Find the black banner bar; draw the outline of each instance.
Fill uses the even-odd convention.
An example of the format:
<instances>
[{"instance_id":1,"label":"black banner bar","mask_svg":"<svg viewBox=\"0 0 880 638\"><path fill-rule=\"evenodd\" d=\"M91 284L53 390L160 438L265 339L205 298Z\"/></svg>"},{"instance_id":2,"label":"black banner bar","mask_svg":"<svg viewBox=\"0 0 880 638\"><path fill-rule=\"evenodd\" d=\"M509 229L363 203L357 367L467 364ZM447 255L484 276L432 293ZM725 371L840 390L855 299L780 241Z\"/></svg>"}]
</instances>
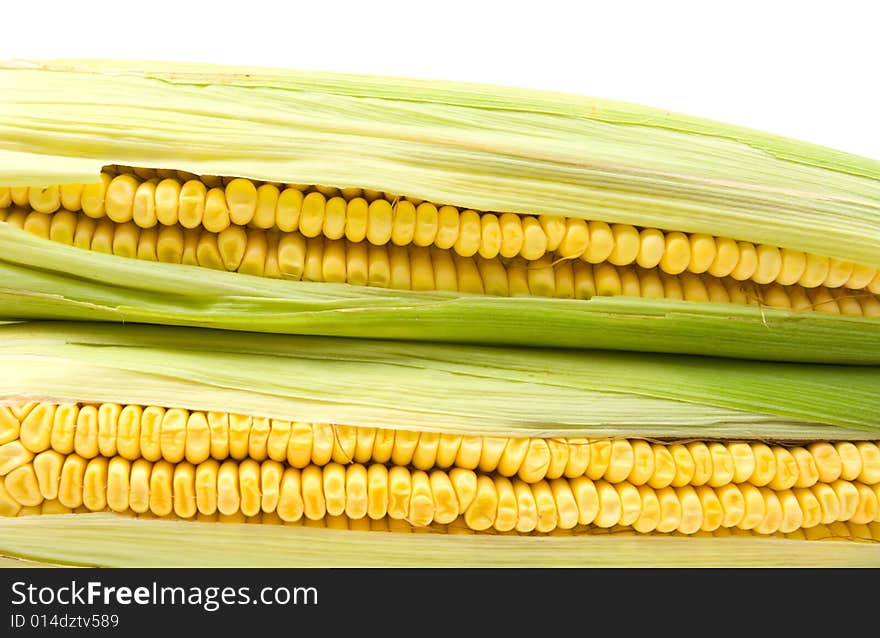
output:
<instances>
[{"instance_id":1,"label":"black banner bar","mask_svg":"<svg viewBox=\"0 0 880 638\"><path fill-rule=\"evenodd\" d=\"M481 626L494 633L507 626L514 630L537 623L546 627L541 635L551 636L558 621L587 634L599 624L626 628L625 636L641 625L656 634L664 622L683 629L706 610L747 613L745 607L757 605L775 617L785 608L781 593L807 611L810 601L821 595L823 610L858 608L858 587L820 588L821 583L873 582L879 570L788 570L508 569L144 569L0 568L0 636L75 635L142 635L145 630L171 636L184 635L188 627L230 636L232 632L297 628L299 623L327 625L336 635L347 627L355 632L374 627L386 635L423 633L432 628L456 635L472 635ZM856 629L859 618L848 618L847 631Z\"/></svg>"}]
</instances>

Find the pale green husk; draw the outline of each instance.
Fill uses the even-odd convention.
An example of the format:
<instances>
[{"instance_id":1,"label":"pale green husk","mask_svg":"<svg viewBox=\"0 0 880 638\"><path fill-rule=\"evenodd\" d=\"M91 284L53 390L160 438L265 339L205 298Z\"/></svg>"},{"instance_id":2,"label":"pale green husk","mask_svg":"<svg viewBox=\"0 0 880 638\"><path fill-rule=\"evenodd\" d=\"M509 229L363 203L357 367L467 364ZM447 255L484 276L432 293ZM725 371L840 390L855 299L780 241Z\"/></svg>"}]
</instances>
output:
<instances>
[{"instance_id":1,"label":"pale green husk","mask_svg":"<svg viewBox=\"0 0 880 638\"><path fill-rule=\"evenodd\" d=\"M551 436L742 437L765 439L876 438L880 429L877 367L806 365L625 352L541 350L257 334L199 329L110 324L28 323L0 327L0 404L31 400L124 402L235 412L285 419L454 433Z\"/></svg>"},{"instance_id":2,"label":"pale green husk","mask_svg":"<svg viewBox=\"0 0 880 638\"><path fill-rule=\"evenodd\" d=\"M65 319L186 325L261 332L571 348L587 348L695 354L772 360L880 365L880 323L877 319L790 311L746 305L621 297L595 297L587 301L536 297L495 297L448 292L415 292L326 283L284 281L199 268L122 258L61 245L0 223L0 319Z\"/></svg>"},{"instance_id":3,"label":"pale green husk","mask_svg":"<svg viewBox=\"0 0 880 638\"><path fill-rule=\"evenodd\" d=\"M103 164L182 169L199 174L234 175L273 181L364 187L482 210L556 214L714 234L807 251L880 267L880 162L751 130L636 105L570 95L492 86L339 74L147 62L93 61L57 61L40 64L11 64L0 69L0 183L20 185L94 181Z\"/></svg>"},{"instance_id":4,"label":"pale green husk","mask_svg":"<svg viewBox=\"0 0 880 638\"><path fill-rule=\"evenodd\" d=\"M715 538L617 534L558 537L534 537L486 535L455 535L354 531L270 525L144 520L110 514L65 514L0 519L0 553L68 565L161 567L632 567L880 567L880 543L794 540L785 538L733 537Z\"/></svg>"}]
</instances>

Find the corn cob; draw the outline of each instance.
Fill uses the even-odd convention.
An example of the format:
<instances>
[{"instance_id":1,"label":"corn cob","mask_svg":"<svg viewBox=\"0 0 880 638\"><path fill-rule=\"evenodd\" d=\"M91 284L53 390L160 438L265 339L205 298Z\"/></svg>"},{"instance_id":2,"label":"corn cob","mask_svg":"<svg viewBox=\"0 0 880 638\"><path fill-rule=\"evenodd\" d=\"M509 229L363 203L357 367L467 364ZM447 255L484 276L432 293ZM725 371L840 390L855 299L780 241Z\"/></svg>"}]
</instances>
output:
<instances>
[{"instance_id":1,"label":"corn cob","mask_svg":"<svg viewBox=\"0 0 880 638\"><path fill-rule=\"evenodd\" d=\"M11 283L0 290L0 318L70 318L206 325L244 330L686 352L800 361L878 364L877 162L716 124L615 104L499 89L481 96L471 87L303 74L217 75L183 67L145 72L128 65L77 64L0 70L18 90L1 93L0 125L9 135L0 155L0 269ZM425 548L437 563L477 558L487 564L611 564L622 547L628 564L664 562L657 556L680 541L699 564L786 561L825 564L876 564L880 475L875 368L813 367L668 356L528 351L231 335L183 330L109 329L73 325L2 327L9 378L0 383L0 527L10 531L3 553L91 564L122 564L136 542L175 563L333 564L318 551L329 541L344 564L424 564L412 551ZM253 523L260 550L234 557L216 553L218 539L241 533L239 523ZM78 105L64 96L85 86L95 93ZM134 133L125 141L114 135L120 115ZM218 137L217 121L246 121ZM384 541L377 531L422 532Z\"/></svg>"},{"instance_id":2,"label":"corn cob","mask_svg":"<svg viewBox=\"0 0 880 638\"><path fill-rule=\"evenodd\" d=\"M609 102L499 88L297 73L212 73L213 69L159 66L146 71L124 63L55 64L0 69L0 86L16 85L0 97L0 222L0 272L13 284L0 291L0 318L64 318L156 322L278 332L660 351L837 363L880 364L880 247L878 163L746 130ZM134 134L121 140L110 123L122 117ZM229 132L219 136L214 121L237 120ZM362 321L347 321L353 309Z\"/></svg>"},{"instance_id":3,"label":"corn cob","mask_svg":"<svg viewBox=\"0 0 880 638\"><path fill-rule=\"evenodd\" d=\"M204 179L142 178L156 172L122 168L120 174L102 173L100 184L0 189L0 216L10 224L42 237L90 250L153 261L201 266L253 275L412 290L445 290L502 296L528 295L584 299L620 295L758 304L797 310L880 317L880 274L877 269L812 254L700 234L687 234L570 217L483 213L377 193L365 195L360 189L290 186L283 188L239 178L207 181L222 185L209 188Z\"/></svg>"},{"instance_id":4,"label":"corn cob","mask_svg":"<svg viewBox=\"0 0 880 638\"><path fill-rule=\"evenodd\" d=\"M145 562L259 564L446 564L467 559L482 564L670 564L675 550L702 564L768 564L784 560L807 564L880 564L880 454L875 367L821 366L618 352L571 352L231 333L168 327L25 323L1 326L3 376L0 382L0 488L0 553L86 564L130 564L133 543L156 552ZM230 557L221 540L257 530L255 549ZM382 531L411 532L386 541Z\"/></svg>"}]
</instances>

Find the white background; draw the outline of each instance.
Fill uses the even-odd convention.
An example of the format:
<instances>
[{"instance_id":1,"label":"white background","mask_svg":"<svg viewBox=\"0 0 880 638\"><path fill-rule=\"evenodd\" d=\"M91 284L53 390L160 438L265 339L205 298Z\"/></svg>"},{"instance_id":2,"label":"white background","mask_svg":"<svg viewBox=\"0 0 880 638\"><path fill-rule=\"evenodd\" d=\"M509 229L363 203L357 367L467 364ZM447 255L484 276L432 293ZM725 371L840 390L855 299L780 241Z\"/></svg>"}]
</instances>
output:
<instances>
[{"instance_id":1,"label":"white background","mask_svg":"<svg viewBox=\"0 0 880 638\"><path fill-rule=\"evenodd\" d=\"M92 57L192 61L361 72L476 81L552 89L637 102L767 130L880 159L880 1L783 1L689 2L672 0L583 2L550 0L495 2L444 0L399 2L366 0L362 2L255 0L196 2L153 0L130 2L8 0L3 3L0 60Z\"/></svg>"}]
</instances>

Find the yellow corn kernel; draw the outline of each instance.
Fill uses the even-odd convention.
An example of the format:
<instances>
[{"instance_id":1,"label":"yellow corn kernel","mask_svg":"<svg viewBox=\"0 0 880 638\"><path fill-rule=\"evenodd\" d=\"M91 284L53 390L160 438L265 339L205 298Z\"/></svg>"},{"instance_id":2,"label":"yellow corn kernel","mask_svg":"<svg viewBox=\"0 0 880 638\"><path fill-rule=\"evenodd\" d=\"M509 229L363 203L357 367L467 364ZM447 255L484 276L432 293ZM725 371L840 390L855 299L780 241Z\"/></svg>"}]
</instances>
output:
<instances>
[{"instance_id":1,"label":"yellow corn kernel","mask_svg":"<svg viewBox=\"0 0 880 638\"><path fill-rule=\"evenodd\" d=\"M607 223L599 221L590 221L588 225L589 237L586 245L582 251L582 259L593 264L598 264L604 262L610 258L615 248L615 235L612 229Z\"/></svg>"},{"instance_id":2,"label":"yellow corn kernel","mask_svg":"<svg viewBox=\"0 0 880 638\"><path fill-rule=\"evenodd\" d=\"M861 474L862 468L862 457L860 451L853 443L844 441L835 443L835 447L841 461L841 471L840 478L846 481L851 481L856 479Z\"/></svg>"}]
</instances>

